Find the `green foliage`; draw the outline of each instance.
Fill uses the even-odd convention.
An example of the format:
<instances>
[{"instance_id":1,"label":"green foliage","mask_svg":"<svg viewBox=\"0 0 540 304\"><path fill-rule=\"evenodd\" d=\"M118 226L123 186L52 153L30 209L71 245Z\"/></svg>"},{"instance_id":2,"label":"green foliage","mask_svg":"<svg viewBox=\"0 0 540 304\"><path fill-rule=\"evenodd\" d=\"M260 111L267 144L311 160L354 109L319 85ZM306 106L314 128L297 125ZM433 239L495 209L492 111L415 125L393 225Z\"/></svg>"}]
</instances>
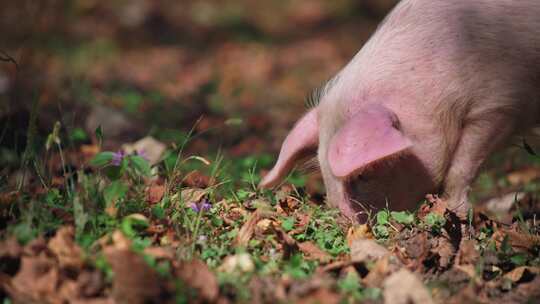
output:
<instances>
[{"instance_id":1,"label":"green foliage","mask_svg":"<svg viewBox=\"0 0 540 304\"><path fill-rule=\"evenodd\" d=\"M103 167L110 164L114 156L114 152L106 151L107 152L102 152L97 154L90 162L91 165L97 167Z\"/></svg>"},{"instance_id":2,"label":"green foliage","mask_svg":"<svg viewBox=\"0 0 540 304\"><path fill-rule=\"evenodd\" d=\"M415 219L414 214L404 211L397 212L393 211L391 213L391 218L398 223L405 225L411 225L414 223Z\"/></svg>"},{"instance_id":3,"label":"green foliage","mask_svg":"<svg viewBox=\"0 0 540 304\"><path fill-rule=\"evenodd\" d=\"M304 279L308 277L314 270L316 265L315 262L305 260L301 254L296 254L291 256L290 260L285 264L284 268L284 272L289 275L294 279Z\"/></svg>"},{"instance_id":4,"label":"green foliage","mask_svg":"<svg viewBox=\"0 0 540 304\"><path fill-rule=\"evenodd\" d=\"M446 223L446 220L444 216L431 212L424 217L423 221L424 225L434 233L439 234Z\"/></svg>"},{"instance_id":5,"label":"green foliage","mask_svg":"<svg viewBox=\"0 0 540 304\"><path fill-rule=\"evenodd\" d=\"M288 232L294 229L294 226L296 221L295 217L285 217L287 218L283 218L281 225L282 228L287 232Z\"/></svg>"}]
</instances>

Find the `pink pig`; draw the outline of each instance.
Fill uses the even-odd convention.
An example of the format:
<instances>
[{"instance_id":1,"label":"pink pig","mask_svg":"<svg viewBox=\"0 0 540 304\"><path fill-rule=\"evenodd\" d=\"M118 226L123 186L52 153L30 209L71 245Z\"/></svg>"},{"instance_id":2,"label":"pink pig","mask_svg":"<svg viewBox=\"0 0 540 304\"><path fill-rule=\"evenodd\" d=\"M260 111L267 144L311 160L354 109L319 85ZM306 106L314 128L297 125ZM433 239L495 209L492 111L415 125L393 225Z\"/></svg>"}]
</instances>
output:
<instances>
[{"instance_id":1,"label":"pink pig","mask_svg":"<svg viewBox=\"0 0 540 304\"><path fill-rule=\"evenodd\" d=\"M361 222L366 211L388 207L393 210L411 210L428 193L439 193L460 216L469 210L468 191L481 166L492 151L507 142L511 136L528 131L540 121L540 0L402 0L357 55L330 81L320 89L319 102L296 125L284 141L277 163L261 182L260 187L273 187L291 170L297 160L309 152L317 152L329 203L340 208L346 216Z\"/></svg>"}]
</instances>

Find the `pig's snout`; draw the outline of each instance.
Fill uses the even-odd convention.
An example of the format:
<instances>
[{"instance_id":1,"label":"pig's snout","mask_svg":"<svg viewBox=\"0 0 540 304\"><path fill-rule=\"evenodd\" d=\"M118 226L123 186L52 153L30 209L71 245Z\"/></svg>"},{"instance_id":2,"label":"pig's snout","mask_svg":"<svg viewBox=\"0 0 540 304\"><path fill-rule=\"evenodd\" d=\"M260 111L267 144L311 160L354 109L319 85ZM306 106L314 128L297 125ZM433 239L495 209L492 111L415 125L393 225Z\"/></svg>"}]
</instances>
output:
<instances>
[{"instance_id":1,"label":"pig's snout","mask_svg":"<svg viewBox=\"0 0 540 304\"><path fill-rule=\"evenodd\" d=\"M360 215L367 210L374 210L391 206L392 210L408 210L412 209L421 201L425 194L435 191L435 184L432 176L421 160L411 151L409 151L397 156L379 161L357 175L349 177L348 179L343 181L346 195L353 210L352 217L361 220Z\"/></svg>"}]
</instances>

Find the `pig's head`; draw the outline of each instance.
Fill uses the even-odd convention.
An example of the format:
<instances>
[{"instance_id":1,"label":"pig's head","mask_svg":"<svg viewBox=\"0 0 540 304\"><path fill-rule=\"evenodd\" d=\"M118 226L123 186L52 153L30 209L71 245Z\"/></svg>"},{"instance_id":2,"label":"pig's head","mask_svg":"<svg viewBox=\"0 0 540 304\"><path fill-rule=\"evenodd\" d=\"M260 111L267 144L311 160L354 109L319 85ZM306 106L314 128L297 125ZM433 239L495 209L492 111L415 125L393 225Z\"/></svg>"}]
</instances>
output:
<instances>
[{"instance_id":1,"label":"pig's head","mask_svg":"<svg viewBox=\"0 0 540 304\"><path fill-rule=\"evenodd\" d=\"M339 207L346 216L358 221L365 221L367 212L386 207L396 210L412 209L426 193L434 188L431 176L414 151L413 141L404 134L398 116L383 105L373 103L364 105L354 110L349 109L337 116L331 115L332 111L322 105L312 109L298 121L283 143L278 160L273 169L265 176L260 185L262 187L271 187L279 183L294 166L297 161L310 153L318 152L318 158L327 193L327 199L330 204Z\"/></svg>"}]
</instances>

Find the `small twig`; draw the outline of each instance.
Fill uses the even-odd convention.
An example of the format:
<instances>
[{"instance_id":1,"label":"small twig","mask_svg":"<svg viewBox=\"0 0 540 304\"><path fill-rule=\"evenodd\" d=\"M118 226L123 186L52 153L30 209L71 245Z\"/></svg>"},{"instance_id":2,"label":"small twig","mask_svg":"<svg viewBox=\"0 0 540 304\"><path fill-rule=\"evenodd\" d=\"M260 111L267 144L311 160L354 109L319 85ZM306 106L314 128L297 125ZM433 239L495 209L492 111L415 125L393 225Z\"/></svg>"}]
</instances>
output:
<instances>
[{"instance_id":1,"label":"small twig","mask_svg":"<svg viewBox=\"0 0 540 304\"><path fill-rule=\"evenodd\" d=\"M19 66L17 61L11 56L4 51L2 50L0 50L0 61L6 62L10 62L14 64L17 70L19 69Z\"/></svg>"}]
</instances>

